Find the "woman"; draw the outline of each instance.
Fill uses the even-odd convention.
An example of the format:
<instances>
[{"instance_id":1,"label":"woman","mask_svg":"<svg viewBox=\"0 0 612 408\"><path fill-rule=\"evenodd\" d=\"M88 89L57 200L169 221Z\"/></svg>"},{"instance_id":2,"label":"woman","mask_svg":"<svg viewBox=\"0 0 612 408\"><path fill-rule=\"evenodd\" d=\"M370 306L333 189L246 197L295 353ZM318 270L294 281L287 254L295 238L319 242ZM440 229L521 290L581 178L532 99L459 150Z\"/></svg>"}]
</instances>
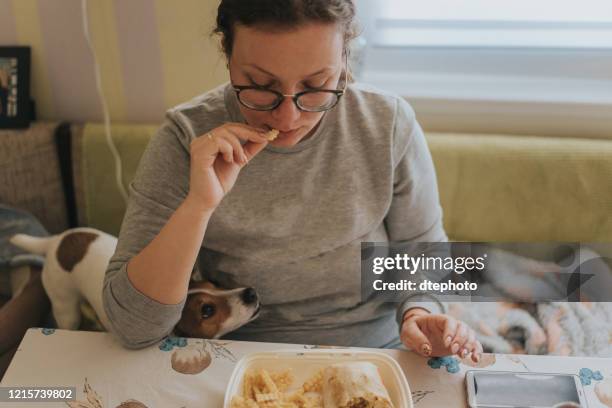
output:
<instances>
[{"instance_id":1,"label":"woman","mask_svg":"<svg viewBox=\"0 0 612 408\"><path fill-rule=\"evenodd\" d=\"M259 318L226 337L244 340L381 347L399 346L398 324L403 344L425 355L470 354L476 362L482 350L471 329L443 313L435 298L407 296L402 304L385 303L374 295L363 302L360 295L360 246L362 241L445 241L434 169L420 128L409 105L398 97L347 84L347 46L355 35L354 6L350 0L286 1L258 1L222 0L218 9L217 26L232 81L168 112L166 122L149 144L131 187L130 198L117 249L107 271L104 294L105 307L116 334L128 348L150 345L169 333L180 316L195 261L206 278L224 285L254 286L264 307ZM272 128L280 131L278 138L270 142L263 135Z\"/></svg>"}]
</instances>

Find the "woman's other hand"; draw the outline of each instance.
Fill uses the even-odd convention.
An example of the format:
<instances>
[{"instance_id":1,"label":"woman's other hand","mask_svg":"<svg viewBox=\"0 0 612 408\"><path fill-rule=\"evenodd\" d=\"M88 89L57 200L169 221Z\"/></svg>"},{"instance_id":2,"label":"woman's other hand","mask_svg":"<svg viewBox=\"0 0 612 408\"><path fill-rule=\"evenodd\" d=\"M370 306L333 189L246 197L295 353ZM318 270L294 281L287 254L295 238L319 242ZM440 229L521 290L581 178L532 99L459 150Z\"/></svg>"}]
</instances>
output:
<instances>
[{"instance_id":1,"label":"woman's other hand","mask_svg":"<svg viewBox=\"0 0 612 408\"><path fill-rule=\"evenodd\" d=\"M460 358L464 358L471 354L471 359L475 362L479 361L483 350L482 346L476 338L475 332L465 323L445 314L431 314L423 308L413 308L405 312L402 324L400 338L404 345L424 356L437 356L456 355Z\"/></svg>"},{"instance_id":2,"label":"woman's other hand","mask_svg":"<svg viewBox=\"0 0 612 408\"><path fill-rule=\"evenodd\" d=\"M193 140L190 146L190 185L187 200L199 208L206 211L213 211L233 186L241 169L269 143L265 136L266 130L255 128L245 124L235 123L226 123Z\"/></svg>"}]
</instances>

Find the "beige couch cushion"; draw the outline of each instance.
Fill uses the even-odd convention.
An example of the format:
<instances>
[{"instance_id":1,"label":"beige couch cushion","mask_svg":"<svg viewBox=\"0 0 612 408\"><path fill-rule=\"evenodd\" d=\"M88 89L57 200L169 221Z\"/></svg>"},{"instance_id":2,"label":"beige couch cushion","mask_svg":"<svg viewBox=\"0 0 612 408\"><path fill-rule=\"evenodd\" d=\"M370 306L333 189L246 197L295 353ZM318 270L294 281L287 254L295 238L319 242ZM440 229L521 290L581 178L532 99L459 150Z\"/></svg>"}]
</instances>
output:
<instances>
[{"instance_id":1,"label":"beige couch cushion","mask_svg":"<svg viewBox=\"0 0 612 408\"><path fill-rule=\"evenodd\" d=\"M51 233L59 233L68 227L68 223L65 200L54 135L58 123L44 122L34 122L28 129L18 130L0 130L0 202L18 208L31 212L43 225Z\"/></svg>"}]
</instances>

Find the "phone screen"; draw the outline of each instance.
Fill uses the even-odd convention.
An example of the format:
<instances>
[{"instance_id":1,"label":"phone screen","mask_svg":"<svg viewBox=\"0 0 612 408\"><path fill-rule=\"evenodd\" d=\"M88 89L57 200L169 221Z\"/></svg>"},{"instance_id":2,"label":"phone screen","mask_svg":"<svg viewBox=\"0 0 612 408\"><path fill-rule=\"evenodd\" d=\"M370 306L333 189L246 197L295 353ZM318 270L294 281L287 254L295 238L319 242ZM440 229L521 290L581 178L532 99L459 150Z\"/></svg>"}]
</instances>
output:
<instances>
[{"instance_id":1,"label":"phone screen","mask_svg":"<svg viewBox=\"0 0 612 408\"><path fill-rule=\"evenodd\" d=\"M553 374L520 373L500 372L483 372L474 372L474 388L475 400L478 407L551 407L562 402L574 402L579 404L580 400L576 386L575 377L571 375Z\"/></svg>"}]
</instances>

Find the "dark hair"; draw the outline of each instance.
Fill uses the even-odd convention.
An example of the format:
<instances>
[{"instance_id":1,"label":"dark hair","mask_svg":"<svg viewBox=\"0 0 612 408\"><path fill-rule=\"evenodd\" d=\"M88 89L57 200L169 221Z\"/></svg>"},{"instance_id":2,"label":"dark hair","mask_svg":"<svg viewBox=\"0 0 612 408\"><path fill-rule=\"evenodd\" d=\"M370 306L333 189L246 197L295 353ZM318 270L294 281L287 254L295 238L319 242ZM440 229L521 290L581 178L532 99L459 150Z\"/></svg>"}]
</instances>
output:
<instances>
[{"instance_id":1,"label":"dark hair","mask_svg":"<svg viewBox=\"0 0 612 408\"><path fill-rule=\"evenodd\" d=\"M221 36L221 47L228 60L232 53L234 37L234 29L236 24L247 26L263 25L278 30L294 29L300 25L313 22L328 23L336 23L343 29L344 41L344 51L348 52L349 41L358 36L358 25L355 18L355 7L352 0L221 0L218 10L216 25L212 33Z\"/></svg>"}]
</instances>

